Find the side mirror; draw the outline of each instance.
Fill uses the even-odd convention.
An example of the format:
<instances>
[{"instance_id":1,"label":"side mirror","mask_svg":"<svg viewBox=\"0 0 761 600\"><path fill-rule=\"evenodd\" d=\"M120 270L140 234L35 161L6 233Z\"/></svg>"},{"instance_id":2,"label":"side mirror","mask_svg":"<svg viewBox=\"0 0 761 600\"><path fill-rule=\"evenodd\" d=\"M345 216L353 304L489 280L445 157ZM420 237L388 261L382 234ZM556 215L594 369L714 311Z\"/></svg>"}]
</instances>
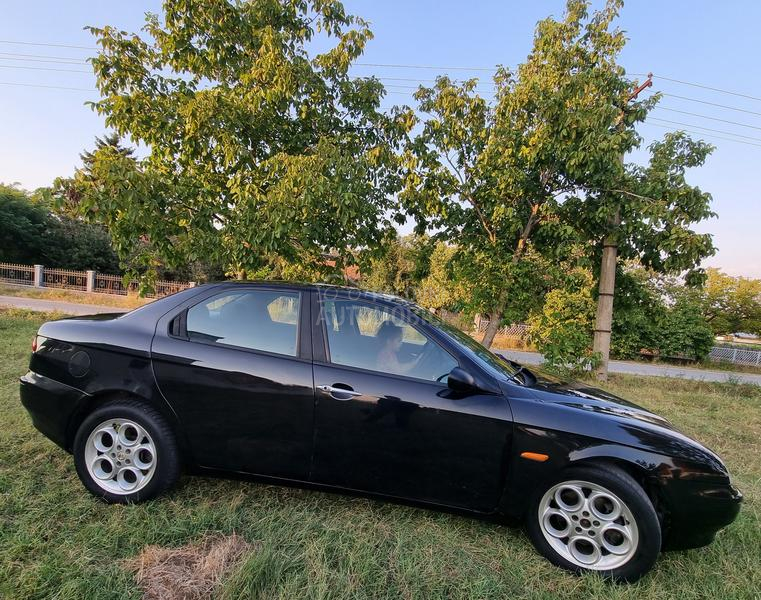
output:
<instances>
[{"instance_id":1,"label":"side mirror","mask_svg":"<svg viewBox=\"0 0 761 600\"><path fill-rule=\"evenodd\" d=\"M480 391L480 389L473 375L459 366L452 369L448 376L447 384L450 389L459 393L470 393Z\"/></svg>"}]
</instances>

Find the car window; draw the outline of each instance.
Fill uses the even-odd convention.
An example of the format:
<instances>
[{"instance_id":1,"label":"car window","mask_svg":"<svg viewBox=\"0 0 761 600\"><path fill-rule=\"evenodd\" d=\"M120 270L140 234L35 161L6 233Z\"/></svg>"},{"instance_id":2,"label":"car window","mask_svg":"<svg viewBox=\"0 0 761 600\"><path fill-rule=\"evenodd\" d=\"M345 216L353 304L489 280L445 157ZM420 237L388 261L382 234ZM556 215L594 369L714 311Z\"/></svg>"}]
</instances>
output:
<instances>
[{"instance_id":1,"label":"car window","mask_svg":"<svg viewBox=\"0 0 761 600\"><path fill-rule=\"evenodd\" d=\"M190 308L187 315L187 335L190 340L222 344L292 356L297 356L298 322L300 295L294 292L263 290L235 290L221 293Z\"/></svg>"},{"instance_id":2,"label":"car window","mask_svg":"<svg viewBox=\"0 0 761 600\"><path fill-rule=\"evenodd\" d=\"M335 364L356 367L389 374L406 376L445 383L448 374L457 365L457 361L434 341L393 312L383 307L349 300L330 300L322 303L327 335L330 360Z\"/></svg>"}]
</instances>

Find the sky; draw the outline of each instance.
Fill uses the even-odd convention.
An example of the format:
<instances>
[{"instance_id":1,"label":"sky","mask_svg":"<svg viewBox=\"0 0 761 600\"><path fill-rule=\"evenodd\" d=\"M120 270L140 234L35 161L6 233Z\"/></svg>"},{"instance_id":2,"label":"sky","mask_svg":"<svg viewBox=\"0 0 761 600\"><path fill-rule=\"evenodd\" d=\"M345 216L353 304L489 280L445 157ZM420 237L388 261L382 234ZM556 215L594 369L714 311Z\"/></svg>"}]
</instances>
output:
<instances>
[{"instance_id":1,"label":"sky","mask_svg":"<svg viewBox=\"0 0 761 600\"><path fill-rule=\"evenodd\" d=\"M689 172L689 181L713 195L712 209L719 216L699 224L698 231L712 233L719 252L703 264L737 275L761 278L761 196L758 183L761 159L761 38L756 31L761 20L761 3L754 0L719 2L712 0L629 0L617 22L629 39L620 61L630 74L654 72L654 89L668 94L639 130L647 145L671 129L682 129L717 146L703 167ZM105 133L104 121L84 103L98 98L88 66L77 63L92 54L93 38L83 27L109 25L132 32L140 31L146 11L160 12L160 2L153 0L69 0L65 1L13 0L4 4L0 24L0 183L17 183L26 190L49 185L58 176L69 176L80 163L79 154L93 145L94 137ZM356 75L379 75L390 90L385 104L412 104L410 87L445 73L457 78L478 77L487 84L490 80L489 68L497 64L518 65L530 50L536 21L550 15L561 18L564 6L563 0L470 0L344 0L347 11L369 20L375 37L359 62L368 65L415 65L435 68L355 66ZM668 79L708 86L742 95L729 94L675 82ZM628 159L642 162L646 155L639 151Z\"/></svg>"}]
</instances>

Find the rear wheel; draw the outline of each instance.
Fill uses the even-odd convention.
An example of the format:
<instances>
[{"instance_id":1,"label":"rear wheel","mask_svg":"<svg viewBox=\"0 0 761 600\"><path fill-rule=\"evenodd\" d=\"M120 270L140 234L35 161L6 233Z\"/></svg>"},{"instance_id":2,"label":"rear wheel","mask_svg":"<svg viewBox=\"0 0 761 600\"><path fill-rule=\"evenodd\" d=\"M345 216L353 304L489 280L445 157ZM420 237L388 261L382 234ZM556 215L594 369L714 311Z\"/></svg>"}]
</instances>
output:
<instances>
[{"instance_id":1,"label":"rear wheel","mask_svg":"<svg viewBox=\"0 0 761 600\"><path fill-rule=\"evenodd\" d=\"M530 536L536 548L552 563L575 573L593 571L615 580L630 582L637 580L652 567L660 551L661 533L658 518L651 502L639 484L623 470L607 466L570 468L553 482L536 491L532 499L526 524Z\"/></svg>"},{"instance_id":2,"label":"rear wheel","mask_svg":"<svg viewBox=\"0 0 761 600\"><path fill-rule=\"evenodd\" d=\"M163 416L150 406L131 400L117 400L100 407L84 420L75 437L73 451L76 468L81 481L90 492L110 502L119 503L139 502L156 496L176 482L180 471L180 462L174 434Z\"/></svg>"}]
</instances>

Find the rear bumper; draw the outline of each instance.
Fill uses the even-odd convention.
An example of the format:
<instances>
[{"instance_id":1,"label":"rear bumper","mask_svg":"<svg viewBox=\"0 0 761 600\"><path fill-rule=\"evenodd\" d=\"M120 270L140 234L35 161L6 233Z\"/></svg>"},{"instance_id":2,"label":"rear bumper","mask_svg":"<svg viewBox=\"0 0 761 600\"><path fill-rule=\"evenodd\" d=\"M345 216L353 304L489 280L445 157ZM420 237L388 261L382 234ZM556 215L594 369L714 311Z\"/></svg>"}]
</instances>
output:
<instances>
[{"instance_id":1,"label":"rear bumper","mask_svg":"<svg viewBox=\"0 0 761 600\"><path fill-rule=\"evenodd\" d=\"M20 378L20 396L22 404L30 414L34 426L42 433L58 445L68 451L68 428L74 413L81 400L88 396L85 392L30 371Z\"/></svg>"},{"instance_id":2,"label":"rear bumper","mask_svg":"<svg viewBox=\"0 0 761 600\"><path fill-rule=\"evenodd\" d=\"M678 490L672 490L670 503L671 510L665 533L663 546L665 550L679 550L704 546L712 542L717 532L732 523L738 515L743 497L741 492L729 483L709 483L683 482L678 486Z\"/></svg>"}]
</instances>

